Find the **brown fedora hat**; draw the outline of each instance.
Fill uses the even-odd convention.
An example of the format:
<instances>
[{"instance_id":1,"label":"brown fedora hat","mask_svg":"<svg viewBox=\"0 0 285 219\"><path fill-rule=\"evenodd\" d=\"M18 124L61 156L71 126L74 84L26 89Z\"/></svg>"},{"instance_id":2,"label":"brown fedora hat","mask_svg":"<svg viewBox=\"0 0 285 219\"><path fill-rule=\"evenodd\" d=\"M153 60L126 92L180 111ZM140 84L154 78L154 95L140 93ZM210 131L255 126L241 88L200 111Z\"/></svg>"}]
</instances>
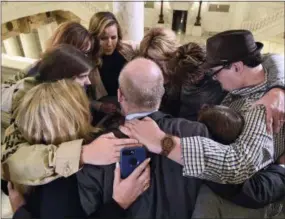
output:
<instances>
[{"instance_id":1,"label":"brown fedora hat","mask_svg":"<svg viewBox=\"0 0 285 219\"><path fill-rule=\"evenodd\" d=\"M259 42L255 42L255 41L251 32L247 30L231 30L219 33L207 39L206 50L206 59L202 66L205 70L216 66L228 64L239 61L249 56L252 56L259 53L263 47L263 44Z\"/></svg>"}]
</instances>

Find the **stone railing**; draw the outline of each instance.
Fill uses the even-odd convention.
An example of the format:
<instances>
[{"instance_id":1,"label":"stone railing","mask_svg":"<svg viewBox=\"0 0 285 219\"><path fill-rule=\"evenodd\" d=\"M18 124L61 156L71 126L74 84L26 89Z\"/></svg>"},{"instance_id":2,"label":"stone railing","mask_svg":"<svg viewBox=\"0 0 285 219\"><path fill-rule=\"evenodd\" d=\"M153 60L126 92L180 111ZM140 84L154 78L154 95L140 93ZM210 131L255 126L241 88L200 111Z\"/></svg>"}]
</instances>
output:
<instances>
[{"instance_id":1,"label":"stone railing","mask_svg":"<svg viewBox=\"0 0 285 219\"><path fill-rule=\"evenodd\" d=\"M5 23L9 21L24 17L29 16L48 11L62 10L66 11L70 11L79 17L84 21L89 21L89 20L93 14L101 10L111 10L112 8L111 4L104 2L91 2L87 1L75 2L69 1L71 2L11 2L5 1L1 3L2 7L2 23Z\"/></svg>"},{"instance_id":2,"label":"stone railing","mask_svg":"<svg viewBox=\"0 0 285 219\"><path fill-rule=\"evenodd\" d=\"M276 12L264 18L256 20L248 21L244 21L241 26L243 30L244 29L247 29L253 32L261 30L261 29L269 27L274 23L281 20L284 20L284 7Z\"/></svg>"}]
</instances>

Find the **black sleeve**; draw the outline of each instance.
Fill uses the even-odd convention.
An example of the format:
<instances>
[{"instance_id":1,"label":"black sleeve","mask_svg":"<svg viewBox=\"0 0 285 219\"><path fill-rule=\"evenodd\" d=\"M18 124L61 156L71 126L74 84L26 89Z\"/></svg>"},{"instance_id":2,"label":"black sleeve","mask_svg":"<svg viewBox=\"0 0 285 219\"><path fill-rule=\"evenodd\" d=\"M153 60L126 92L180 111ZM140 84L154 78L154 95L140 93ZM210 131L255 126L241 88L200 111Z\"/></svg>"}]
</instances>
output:
<instances>
[{"instance_id":1,"label":"black sleeve","mask_svg":"<svg viewBox=\"0 0 285 219\"><path fill-rule=\"evenodd\" d=\"M170 119L165 119L162 124L158 124L164 132L181 138L184 137L190 137L195 136L208 137L210 136L207 127L203 124L198 122L190 121L185 119L179 118L168 118Z\"/></svg>"},{"instance_id":2,"label":"black sleeve","mask_svg":"<svg viewBox=\"0 0 285 219\"><path fill-rule=\"evenodd\" d=\"M17 210L14 214L13 217L13 219L32 219L32 217L30 213L25 207L25 205L23 206L18 209Z\"/></svg>"},{"instance_id":3,"label":"black sleeve","mask_svg":"<svg viewBox=\"0 0 285 219\"><path fill-rule=\"evenodd\" d=\"M126 217L125 210L119 206L117 202L113 199L108 203L106 203L98 209L98 211L92 214L88 217L89 219L110 218L118 218L118 219Z\"/></svg>"},{"instance_id":4,"label":"black sleeve","mask_svg":"<svg viewBox=\"0 0 285 219\"><path fill-rule=\"evenodd\" d=\"M219 184L212 182L207 181L207 185L216 193L222 197L238 205L248 208L256 209L265 207L269 204L282 200L285 196L285 168L275 164L273 164L264 169L258 172L249 179L242 184L236 185L225 185Z\"/></svg>"},{"instance_id":5,"label":"black sleeve","mask_svg":"<svg viewBox=\"0 0 285 219\"><path fill-rule=\"evenodd\" d=\"M181 120L179 129L177 129L181 131L180 132L179 137L187 137L196 136L205 137L209 138L210 136L209 132L206 126L207 125L202 124L202 123L190 121L184 119L182 120Z\"/></svg>"},{"instance_id":6,"label":"black sleeve","mask_svg":"<svg viewBox=\"0 0 285 219\"><path fill-rule=\"evenodd\" d=\"M76 174L78 182L78 189L81 205L84 211L88 216L93 214L93 213L98 211L98 210L103 203L103 184L104 170L99 167L91 165L84 165L84 167Z\"/></svg>"}]
</instances>

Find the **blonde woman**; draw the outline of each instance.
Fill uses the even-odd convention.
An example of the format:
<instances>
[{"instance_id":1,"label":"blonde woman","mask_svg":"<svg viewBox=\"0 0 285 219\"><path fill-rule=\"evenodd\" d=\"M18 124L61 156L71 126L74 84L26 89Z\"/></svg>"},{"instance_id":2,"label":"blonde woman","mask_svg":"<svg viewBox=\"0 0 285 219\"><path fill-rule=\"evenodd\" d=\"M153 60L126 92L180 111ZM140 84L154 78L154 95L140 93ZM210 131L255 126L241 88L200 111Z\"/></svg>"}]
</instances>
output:
<instances>
[{"instance_id":1,"label":"blonde woman","mask_svg":"<svg viewBox=\"0 0 285 219\"><path fill-rule=\"evenodd\" d=\"M88 84L90 84L89 75L93 68L90 62L84 54L74 47L69 45L61 45L56 48L45 53L40 63L37 77L29 77L19 81L21 89L14 93L12 106L13 114L13 123L6 129L4 140L1 147L2 151L1 163L2 165L2 179L8 180L25 185L34 185L45 184L61 176L67 177L77 172L82 164L94 164L101 165L113 163L117 161L119 157L119 148L128 143L136 143L136 140L128 139L116 139L113 135L102 136L87 144L83 143L83 136L73 136L80 138L75 138L59 143L55 141L56 144L52 144L43 137L41 142L35 141L32 143L25 133L29 131L38 131L29 129L30 126L27 122L27 127L23 128L19 132L19 127L14 122L17 117L19 120L18 112L19 103L28 91L35 86L41 83L50 82L65 79L72 79L83 87ZM69 133L71 133L71 126L61 126L59 131L65 131L66 128L70 129ZM61 121L61 114L59 118L52 116L55 121ZM38 114L31 116L31 123ZM68 105L73 108L79 107L74 104ZM42 118L41 125L45 124L45 118ZM85 113L90 109L87 103ZM73 94L77 98L79 94ZM62 91L58 91L59 96ZM39 97L37 93L35 97ZM58 98L54 95L54 99ZM82 114L77 115L82 117Z\"/></svg>"},{"instance_id":2,"label":"blonde woman","mask_svg":"<svg viewBox=\"0 0 285 219\"><path fill-rule=\"evenodd\" d=\"M160 110L166 113L168 113L176 117L178 116L180 101L179 103L180 97L180 91L178 87L172 86L172 83L175 79L173 72L169 69L168 64L173 57L176 53L176 52L179 47L175 34L172 30L165 28L160 27L156 27L149 30L146 34L141 42L139 51L140 55L147 58L152 60L157 63L163 72L165 93L163 97L161 105Z\"/></svg>"},{"instance_id":3,"label":"blonde woman","mask_svg":"<svg viewBox=\"0 0 285 219\"><path fill-rule=\"evenodd\" d=\"M177 50L179 46L175 33L171 30L166 28L160 27L156 27L151 29L145 34L145 35L143 39L140 44L139 53L140 55L144 57L152 60L156 62L160 67L163 72L164 80L165 84L169 82L171 76L167 66L170 60L173 56Z\"/></svg>"},{"instance_id":4,"label":"blonde woman","mask_svg":"<svg viewBox=\"0 0 285 219\"><path fill-rule=\"evenodd\" d=\"M57 145L63 142L70 141L77 139L87 139L88 135L92 131L90 123L91 118L90 116L88 99L81 86L68 80L62 80L52 83L43 83L27 92L20 102L18 107L16 110L16 115L15 122L24 138L31 144L53 144Z\"/></svg>"},{"instance_id":5,"label":"blonde woman","mask_svg":"<svg viewBox=\"0 0 285 219\"><path fill-rule=\"evenodd\" d=\"M94 47L93 50L93 58L98 65L98 70L106 92L105 98L102 99L101 107L96 106L95 108L100 111L104 113L110 113L115 112L118 105L116 107L117 101L118 77L124 65L134 57L136 53L136 47L126 43L122 41L123 37L121 27L116 18L111 12L98 12L92 16L89 25L89 31L92 36L97 43L98 40L100 47L100 53L97 52L98 48Z\"/></svg>"},{"instance_id":6,"label":"blonde woman","mask_svg":"<svg viewBox=\"0 0 285 219\"><path fill-rule=\"evenodd\" d=\"M31 144L53 144L57 145L67 141L72 141L78 139L84 139L85 143L90 143L93 139L93 131L97 136L96 131L90 125L91 116L89 112L89 101L81 86L73 80L60 80L59 81L50 83L43 83L35 87L28 91L21 101L17 110L17 114L15 122L24 138ZM76 218L84 218L84 214L81 208L77 188L77 183L76 174L65 178L59 178L48 184L38 187L34 187L27 204L29 206L24 206L19 211L23 212L24 209L30 213L32 218ZM149 168L146 161L127 179L121 181L119 167L115 171L113 200L106 206L101 206L100 212L103 216L107 216L122 212L146 189L145 184L140 181L143 176L144 180L149 181ZM35 162L34 171L38 171L38 167L42 161L38 159L39 165ZM17 219L22 214L16 211ZM108 155L101 152L101 156L108 156Z\"/></svg>"}]
</instances>

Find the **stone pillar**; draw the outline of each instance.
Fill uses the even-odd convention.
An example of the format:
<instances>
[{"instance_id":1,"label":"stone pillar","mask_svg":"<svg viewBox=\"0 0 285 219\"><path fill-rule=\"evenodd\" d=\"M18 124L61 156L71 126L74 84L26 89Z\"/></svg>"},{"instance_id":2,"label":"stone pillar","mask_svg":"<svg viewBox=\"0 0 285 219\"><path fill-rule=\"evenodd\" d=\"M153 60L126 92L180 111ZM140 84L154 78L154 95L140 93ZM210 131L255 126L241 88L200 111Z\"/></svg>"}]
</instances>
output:
<instances>
[{"instance_id":1,"label":"stone pillar","mask_svg":"<svg viewBox=\"0 0 285 219\"><path fill-rule=\"evenodd\" d=\"M242 26L243 21L247 21L249 20L248 16L249 17L250 4L247 3L249 2L243 2L237 1L239 2L232 2L231 5L230 12L232 12L231 20L230 24L231 24L230 28L233 29L240 29L242 28L241 24ZM235 9L232 9L233 8Z\"/></svg>"},{"instance_id":2,"label":"stone pillar","mask_svg":"<svg viewBox=\"0 0 285 219\"><path fill-rule=\"evenodd\" d=\"M144 35L144 2L118 2L114 1L113 4L113 11L120 24L122 28L123 39L125 40L129 40L137 42L141 41Z\"/></svg>"},{"instance_id":3,"label":"stone pillar","mask_svg":"<svg viewBox=\"0 0 285 219\"><path fill-rule=\"evenodd\" d=\"M58 25L57 24L56 22L53 22L49 23L50 24L40 26L37 30L38 30L39 39L42 51L45 51L46 49L46 45L47 39L48 41L53 34Z\"/></svg>"},{"instance_id":4,"label":"stone pillar","mask_svg":"<svg viewBox=\"0 0 285 219\"><path fill-rule=\"evenodd\" d=\"M17 37L18 36L15 36L11 37L5 40L3 40L4 47L7 54L13 56L23 56L21 49L21 45Z\"/></svg>"},{"instance_id":5,"label":"stone pillar","mask_svg":"<svg viewBox=\"0 0 285 219\"><path fill-rule=\"evenodd\" d=\"M40 55L41 50L39 44L38 46L38 42L37 35L36 37L37 32L31 32L29 33L22 33L20 34L20 38L22 45L25 57L36 59L37 59L41 56Z\"/></svg>"}]
</instances>

